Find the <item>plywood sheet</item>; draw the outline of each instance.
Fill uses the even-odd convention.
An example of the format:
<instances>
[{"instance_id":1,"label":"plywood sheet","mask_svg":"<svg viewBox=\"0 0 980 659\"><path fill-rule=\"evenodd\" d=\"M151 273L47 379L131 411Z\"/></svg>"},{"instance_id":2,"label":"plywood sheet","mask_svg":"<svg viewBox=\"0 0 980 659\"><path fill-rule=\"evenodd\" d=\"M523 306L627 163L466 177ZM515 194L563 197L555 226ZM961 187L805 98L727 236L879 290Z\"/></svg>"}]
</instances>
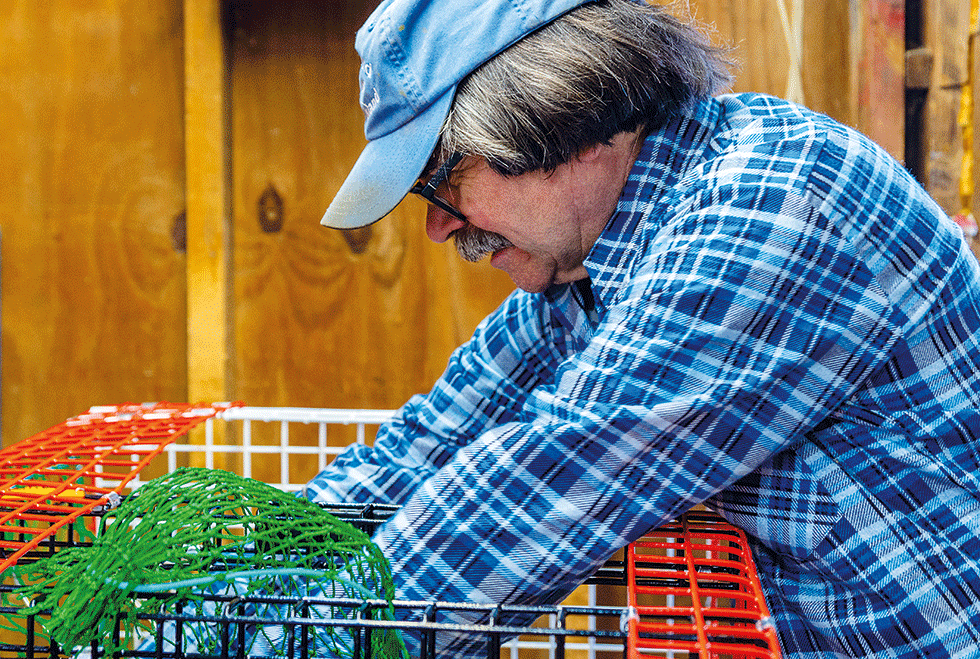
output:
<instances>
[{"instance_id":1,"label":"plywood sheet","mask_svg":"<svg viewBox=\"0 0 980 659\"><path fill-rule=\"evenodd\" d=\"M176 248L172 227L183 211L181 17L180 4L158 0L58 1L0 3L0 121L4 136L4 154L0 161L0 219L3 235L3 439L6 444L33 434L98 403L181 399L186 391L184 255Z\"/></svg>"},{"instance_id":2,"label":"plywood sheet","mask_svg":"<svg viewBox=\"0 0 980 659\"><path fill-rule=\"evenodd\" d=\"M733 90L759 92L785 97L789 86L790 41L795 40L795 35L786 36L781 22L778 3L784 0L706 0L692 4L691 8L696 18L713 28L713 38L718 44L731 46L740 69ZM854 108L850 100L850 69L851 55L848 34L850 19L847 0L806 0L803 7L801 68L803 99L807 106L847 123L853 123ZM792 22L793 16L791 3L786 0L787 14Z\"/></svg>"},{"instance_id":3,"label":"plywood sheet","mask_svg":"<svg viewBox=\"0 0 980 659\"><path fill-rule=\"evenodd\" d=\"M363 146L363 116L357 102L357 59L352 36L374 6L369 0L340 0L322 3L233 3L232 52L232 105L234 217L234 276L236 396L249 404L333 407L391 407L401 405L410 395L427 390L443 370L450 351L470 335L476 324L514 287L507 276L483 266L464 266L449 246L431 245L424 233L424 205L409 199L384 220L364 229L345 233L320 226L319 219Z\"/></svg>"}]
</instances>

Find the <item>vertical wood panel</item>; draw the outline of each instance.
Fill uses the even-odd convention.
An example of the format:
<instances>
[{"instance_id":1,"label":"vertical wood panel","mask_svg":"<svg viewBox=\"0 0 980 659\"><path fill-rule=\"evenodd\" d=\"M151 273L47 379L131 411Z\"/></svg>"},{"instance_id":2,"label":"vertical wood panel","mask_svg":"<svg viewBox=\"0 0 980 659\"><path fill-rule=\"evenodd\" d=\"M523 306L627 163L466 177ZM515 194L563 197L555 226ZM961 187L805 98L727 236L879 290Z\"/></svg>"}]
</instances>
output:
<instances>
[{"instance_id":1,"label":"vertical wood panel","mask_svg":"<svg viewBox=\"0 0 980 659\"><path fill-rule=\"evenodd\" d=\"M714 38L717 43L732 45L740 67L733 90L758 92L786 97L789 77L789 48L780 19L778 3L785 0L703 0L692 4L696 17L714 28ZM848 42L847 30L851 20L847 0L805 0L804 7L802 58L802 84L805 105L845 123L854 123L855 109L849 98L849 73L851 57Z\"/></svg>"},{"instance_id":2,"label":"vertical wood panel","mask_svg":"<svg viewBox=\"0 0 980 659\"><path fill-rule=\"evenodd\" d=\"M230 256L229 179L227 108L226 44L221 0L184 0L185 112L187 266L188 399L192 401L220 401L230 399L229 324Z\"/></svg>"},{"instance_id":3,"label":"vertical wood panel","mask_svg":"<svg viewBox=\"0 0 980 659\"><path fill-rule=\"evenodd\" d=\"M980 220L980 0L971 0L970 27L970 74L972 98L972 166L973 184L971 204L972 213L975 219ZM973 238L972 245L974 253L980 257L980 236Z\"/></svg>"},{"instance_id":4,"label":"vertical wood panel","mask_svg":"<svg viewBox=\"0 0 980 659\"><path fill-rule=\"evenodd\" d=\"M424 205L409 199L385 219L365 229L343 232L322 227L318 221L364 144L363 115L357 101L358 58L353 46L353 35L373 8L374 0L333 0L329 2L263 3L235 2L232 6L232 91L235 348L237 371L235 396L249 404L332 407L396 407L416 393L428 390L445 366L449 353L470 335L476 324L514 287L507 276L488 267L463 264L448 245L432 245L424 234ZM262 227L262 195L282 200L281 228Z\"/></svg>"},{"instance_id":5,"label":"vertical wood panel","mask_svg":"<svg viewBox=\"0 0 980 659\"><path fill-rule=\"evenodd\" d=\"M809 0L805 3L804 22L803 73L807 105L818 112L822 112L845 124L855 125L855 113L847 92L850 84L850 65L857 55L850 47L848 36L854 29L849 0ZM901 94L901 79L896 83Z\"/></svg>"},{"instance_id":6,"label":"vertical wood panel","mask_svg":"<svg viewBox=\"0 0 980 659\"><path fill-rule=\"evenodd\" d=\"M926 44L934 54L934 62L924 121L924 186L949 215L954 215L961 210L960 181L964 148L962 130L959 125L963 86L967 80L969 70L968 51L970 28L970 3L965 0L927 0L924 4L924 33Z\"/></svg>"},{"instance_id":7,"label":"vertical wood panel","mask_svg":"<svg viewBox=\"0 0 980 659\"><path fill-rule=\"evenodd\" d=\"M970 30L970 0L926 0L925 29L928 41L934 53L934 86L941 88L948 88L961 85L967 81L969 68L968 55L968 37Z\"/></svg>"},{"instance_id":8,"label":"vertical wood panel","mask_svg":"<svg viewBox=\"0 0 980 659\"><path fill-rule=\"evenodd\" d=\"M859 38L852 46L855 50L852 59L856 66L852 74L855 83L852 102L856 104L853 112L856 127L874 140L900 162L904 162L905 140L904 124L905 114L905 0L862 0L858 11L858 25L851 25L851 31Z\"/></svg>"},{"instance_id":9,"label":"vertical wood panel","mask_svg":"<svg viewBox=\"0 0 980 659\"><path fill-rule=\"evenodd\" d=\"M183 212L181 13L178 5L160 0L64 0L42 3L0 2L0 123L4 128L0 159L0 224L2 228L3 442L10 444L97 404L183 398L186 388L185 346L184 257L175 248L171 233L175 219Z\"/></svg>"},{"instance_id":10,"label":"vertical wood panel","mask_svg":"<svg viewBox=\"0 0 980 659\"><path fill-rule=\"evenodd\" d=\"M960 87L945 88L935 87L928 92L924 125L925 156L924 177L924 185L930 194L951 217L961 209L960 192L960 179L962 167L963 149L962 134L958 120L961 108L962 92Z\"/></svg>"},{"instance_id":11,"label":"vertical wood panel","mask_svg":"<svg viewBox=\"0 0 980 659\"><path fill-rule=\"evenodd\" d=\"M699 20L715 28L714 39L717 43L731 45L734 49L734 55L740 66L733 91L756 91L781 96L785 94L789 60L787 47L783 36L776 2L781 0L712 0L692 3L692 9Z\"/></svg>"}]
</instances>

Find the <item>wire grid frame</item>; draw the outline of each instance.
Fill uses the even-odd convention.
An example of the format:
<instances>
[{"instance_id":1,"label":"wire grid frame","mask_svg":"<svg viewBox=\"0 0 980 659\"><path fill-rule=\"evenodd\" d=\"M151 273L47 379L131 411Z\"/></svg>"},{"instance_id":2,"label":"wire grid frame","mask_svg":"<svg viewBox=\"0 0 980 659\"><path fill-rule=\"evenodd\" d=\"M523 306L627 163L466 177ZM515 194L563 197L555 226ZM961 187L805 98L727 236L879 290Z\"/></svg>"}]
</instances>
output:
<instances>
[{"instance_id":1,"label":"wire grid frame","mask_svg":"<svg viewBox=\"0 0 980 659\"><path fill-rule=\"evenodd\" d=\"M678 519L658 528L626 548L629 622L628 629L631 656L667 656L681 652L696 656L741 659L778 659L781 655L775 628L766 603L745 533L712 513L690 511Z\"/></svg>"},{"instance_id":2,"label":"wire grid frame","mask_svg":"<svg viewBox=\"0 0 980 659\"><path fill-rule=\"evenodd\" d=\"M350 441L334 442L331 438L339 425L354 430L356 443L365 444L368 438L368 429L388 421L394 415L394 410L239 406L229 408L205 421L203 436L190 435L181 441L170 444L163 451L167 473L187 464L209 468L227 468L246 478L258 478L280 489L291 492L301 490L309 479L327 466L332 459L344 451ZM316 427L316 443L312 445L292 441L296 425ZM278 443L252 441L257 430L267 431L274 426L278 426ZM257 474L257 462L266 462L271 459L278 464L278 479L267 477L268 468ZM146 481L137 476L131 484L134 489ZM240 431L236 431L231 422L240 422Z\"/></svg>"},{"instance_id":3,"label":"wire grid frame","mask_svg":"<svg viewBox=\"0 0 980 659\"><path fill-rule=\"evenodd\" d=\"M656 657L667 659L777 659L780 655L744 534L712 514L691 512L613 557L595 576L560 605L544 608L533 628L485 625L471 632L510 639L493 647L490 657L504 659L598 659ZM282 407L247 407L240 404L215 403L217 413L206 418L203 427L163 444L149 469L133 468L126 485L131 492L157 474L188 465L228 469L248 478L259 478L286 491L300 491L306 482L352 442L367 443L372 429L390 419L394 411ZM432 615L422 633L437 634L454 626L437 619L447 611L470 604L432 602L425 607ZM56 650L27 645L27 653L6 654L0 637L0 659L10 657L59 656ZM267 477L270 460L278 466L278 480ZM130 455L133 465L146 465L145 456ZM94 482L101 488L118 478L115 474L105 474L106 483ZM213 623L232 624L234 616ZM363 510L350 515L363 518ZM738 633L726 630L734 624ZM365 629L377 623L364 622ZM490 609L491 619L499 611ZM316 440L309 440L311 428Z\"/></svg>"},{"instance_id":4,"label":"wire grid frame","mask_svg":"<svg viewBox=\"0 0 980 659\"><path fill-rule=\"evenodd\" d=\"M0 573L42 545L57 542L59 533L82 518L119 499L120 495L130 490L140 471L176 439L231 404L195 405L180 403L146 403L134 405L92 407L87 413L77 416L0 451Z\"/></svg>"}]
</instances>

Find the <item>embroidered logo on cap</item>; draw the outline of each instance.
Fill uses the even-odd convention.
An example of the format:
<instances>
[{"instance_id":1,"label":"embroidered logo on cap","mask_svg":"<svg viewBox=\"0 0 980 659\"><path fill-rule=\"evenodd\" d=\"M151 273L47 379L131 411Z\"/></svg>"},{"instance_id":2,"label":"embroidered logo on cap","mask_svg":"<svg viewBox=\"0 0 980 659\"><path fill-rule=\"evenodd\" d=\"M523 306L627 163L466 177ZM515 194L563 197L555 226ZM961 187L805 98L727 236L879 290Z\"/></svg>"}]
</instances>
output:
<instances>
[{"instance_id":1,"label":"embroidered logo on cap","mask_svg":"<svg viewBox=\"0 0 980 659\"><path fill-rule=\"evenodd\" d=\"M372 87L372 94L369 100L360 104L366 117L369 117L378 106L380 102L380 96L377 87ZM372 76L372 68L370 63L366 63L362 66L364 77L364 85L366 85L368 80L370 80Z\"/></svg>"}]
</instances>

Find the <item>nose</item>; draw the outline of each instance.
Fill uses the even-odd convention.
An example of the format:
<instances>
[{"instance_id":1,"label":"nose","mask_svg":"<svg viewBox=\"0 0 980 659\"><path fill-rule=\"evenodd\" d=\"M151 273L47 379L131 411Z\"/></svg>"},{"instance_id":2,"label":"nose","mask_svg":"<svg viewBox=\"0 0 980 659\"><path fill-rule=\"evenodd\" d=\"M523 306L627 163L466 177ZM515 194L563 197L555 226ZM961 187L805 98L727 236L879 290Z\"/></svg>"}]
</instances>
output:
<instances>
[{"instance_id":1,"label":"nose","mask_svg":"<svg viewBox=\"0 0 980 659\"><path fill-rule=\"evenodd\" d=\"M463 226L466 223L434 205L428 207L426 218L426 232L431 241L438 243L442 243L446 241L455 230Z\"/></svg>"}]
</instances>

